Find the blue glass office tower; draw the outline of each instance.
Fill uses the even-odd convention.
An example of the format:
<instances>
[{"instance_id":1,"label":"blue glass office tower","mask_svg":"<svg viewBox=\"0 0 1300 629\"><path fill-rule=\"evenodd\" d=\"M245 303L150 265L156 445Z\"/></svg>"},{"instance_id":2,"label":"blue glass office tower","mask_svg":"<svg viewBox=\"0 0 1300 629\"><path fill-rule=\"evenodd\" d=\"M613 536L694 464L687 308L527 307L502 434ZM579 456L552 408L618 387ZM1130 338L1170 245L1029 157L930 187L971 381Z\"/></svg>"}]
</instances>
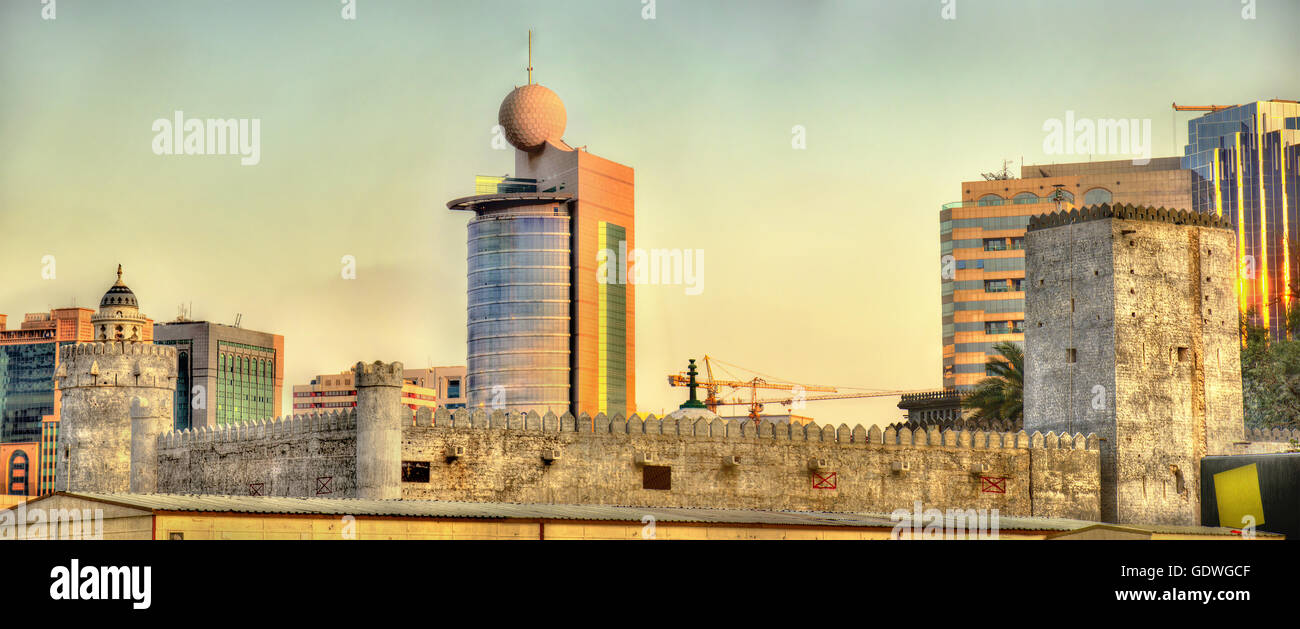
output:
<instances>
[{"instance_id":1,"label":"blue glass office tower","mask_svg":"<svg viewBox=\"0 0 1300 629\"><path fill-rule=\"evenodd\" d=\"M1287 316L1300 284L1297 232L1300 227L1300 212L1297 207L1297 191L1300 187L1300 102L1272 100L1248 103L1210 113L1189 121L1188 139L1181 165L1193 172L1192 191L1193 210L1227 216L1236 227L1241 272L1238 277L1241 313L1251 312L1252 322L1269 328L1272 338L1300 337L1300 330L1287 330Z\"/></svg>"}]
</instances>

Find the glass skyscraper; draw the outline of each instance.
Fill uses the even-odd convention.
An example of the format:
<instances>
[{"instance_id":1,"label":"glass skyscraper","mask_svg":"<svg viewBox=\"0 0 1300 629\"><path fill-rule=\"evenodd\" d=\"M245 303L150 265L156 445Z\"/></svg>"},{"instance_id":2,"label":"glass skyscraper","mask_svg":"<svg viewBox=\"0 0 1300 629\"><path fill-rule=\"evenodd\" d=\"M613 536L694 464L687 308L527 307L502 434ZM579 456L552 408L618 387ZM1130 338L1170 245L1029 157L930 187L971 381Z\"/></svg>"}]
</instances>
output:
<instances>
[{"instance_id":1,"label":"glass skyscraper","mask_svg":"<svg viewBox=\"0 0 1300 629\"><path fill-rule=\"evenodd\" d=\"M502 103L497 117L506 140L515 147L513 176L477 176L474 195L449 201L448 209L474 211L468 229L467 401L470 408L585 414L629 415L635 411L635 286L627 277L629 253L634 251L634 169L567 144L562 137L568 115L556 93L531 82L510 92Z\"/></svg>"},{"instance_id":2,"label":"glass skyscraper","mask_svg":"<svg viewBox=\"0 0 1300 629\"><path fill-rule=\"evenodd\" d=\"M564 412L570 404L570 283L571 235L569 209L570 195L519 194L520 198L500 198L479 203L477 216L468 225L467 397L470 408L494 408Z\"/></svg>"},{"instance_id":3,"label":"glass skyscraper","mask_svg":"<svg viewBox=\"0 0 1300 629\"><path fill-rule=\"evenodd\" d=\"M1239 289L1241 313L1253 315L1253 323L1268 327L1273 338L1287 337L1287 315L1300 280L1296 231L1300 217L1297 207L1297 190L1300 186L1300 102L1271 100L1248 103L1214 112L1189 121L1182 167L1193 171L1192 198L1194 210L1228 217L1236 227L1240 260ZM1300 330L1292 330L1290 336L1300 335Z\"/></svg>"}]
</instances>

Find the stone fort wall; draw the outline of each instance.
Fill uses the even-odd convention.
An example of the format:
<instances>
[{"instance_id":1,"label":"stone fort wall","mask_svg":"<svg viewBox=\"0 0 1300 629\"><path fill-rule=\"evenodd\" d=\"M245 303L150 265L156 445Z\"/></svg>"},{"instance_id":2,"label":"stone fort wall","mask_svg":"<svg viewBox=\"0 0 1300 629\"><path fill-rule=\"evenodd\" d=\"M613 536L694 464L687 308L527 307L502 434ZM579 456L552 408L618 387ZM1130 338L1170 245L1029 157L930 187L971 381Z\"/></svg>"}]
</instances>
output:
<instances>
[{"instance_id":1,"label":"stone fort wall","mask_svg":"<svg viewBox=\"0 0 1300 629\"><path fill-rule=\"evenodd\" d=\"M199 493L233 495L355 497L357 460L356 453L357 424L355 411L350 410L323 414L290 416L279 419L168 432L158 437L158 493Z\"/></svg>"},{"instance_id":2,"label":"stone fort wall","mask_svg":"<svg viewBox=\"0 0 1300 629\"><path fill-rule=\"evenodd\" d=\"M925 508L999 509L1001 514L1094 519L1099 518L1098 445L1096 436L959 431L920 431L760 423L757 432L749 422L607 417L460 411L419 412L412 423L401 426L400 460L429 470L399 483L400 498L436 500L881 512L913 507L918 499ZM357 497L357 412L344 412L167 433L158 438L160 492L247 495ZM645 467L669 467L670 489L644 489Z\"/></svg>"},{"instance_id":3,"label":"stone fort wall","mask_svg":"<svg viewBox=\"0 0 1300 629\"><path fill-rule=\"evenodd\" d=\"M429 464L429 482L403 482L403 499L604 504L792 510L888 512L921 502L925 508L999 509L1001 514L1094 519L1099 518L1098 447L1096 436L984 432L885 430L827 426L760 423L756 431L750 422L608 417L547 416L441 410L431 419L423 415L403 434L403 460ZM645 466L670 467L671 489L662 490L642 488ZM446 456L457 446L464 449L454 460Z\"/></svg>"}]
</instances>

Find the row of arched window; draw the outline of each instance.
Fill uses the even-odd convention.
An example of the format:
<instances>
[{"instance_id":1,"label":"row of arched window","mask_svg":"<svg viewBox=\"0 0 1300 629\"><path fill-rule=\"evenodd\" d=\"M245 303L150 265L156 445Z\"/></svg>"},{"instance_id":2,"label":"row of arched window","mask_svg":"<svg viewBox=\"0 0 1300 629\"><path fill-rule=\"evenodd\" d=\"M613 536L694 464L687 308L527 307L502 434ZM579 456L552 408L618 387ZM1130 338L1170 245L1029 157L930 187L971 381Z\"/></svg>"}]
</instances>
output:
<instances>
[{"instance_id":1,"label":"row of arched window","mask_svg":"<svg viewBox=\"0 0 1300 629\"><path fill-rule=\"evenodd\" d=\"M1083 206L1089 206L1112 202L1113 196L1109 190L1099 187L1088 190L1084 195ZM1041 197L1031 192L1021 192L1011 198L1011 204L1025 204L1045 202L1054 202L1056 191ZM1003 205L1008 200L998 195L990 193L979 198L976 203L981 206L990 205ZM1075 199L1074 193L1061 189L1060 193L1064 202L1073 204Z\"/></svg>"},{"instance_id":2,"label":"row of arched window","mask_svg":"<svg viewBox=\"0 0 1300 629\"><path fill-rule=\"evenodd\" d=\"M243 356L225 354L221 354L219 360L219 370L224 373L249 374L256 376L273 376L273 366L271 361L267 359L260 359Z\"/></svg>"}]
</instances>

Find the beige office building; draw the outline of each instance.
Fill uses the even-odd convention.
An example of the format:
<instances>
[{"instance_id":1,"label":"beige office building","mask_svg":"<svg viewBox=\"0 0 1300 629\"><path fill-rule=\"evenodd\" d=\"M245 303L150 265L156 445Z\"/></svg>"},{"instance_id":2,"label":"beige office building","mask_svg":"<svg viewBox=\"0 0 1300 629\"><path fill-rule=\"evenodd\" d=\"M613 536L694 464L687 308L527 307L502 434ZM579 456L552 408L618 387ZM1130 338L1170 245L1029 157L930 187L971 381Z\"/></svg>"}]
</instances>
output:
<instances>
[{"instance_id":1,"label":"beige office building","mask_svg":"<svg viewBox=\"0 0 1300 629\"><path fill-rule=\"evenodd\" d=\"M452 410L465 407L466 402L464 384L466 368L462 366L444 366L425 369L406 369L403 373L402 401L413 411L423 406L433 409L442 406ZM293 386L293 415L299 415L326 412L343 409L350 409L356 406L356 390L353 379L353 372L349 370L334 374L317 375L309 384Z\"/></svg>"}]
</instances>

